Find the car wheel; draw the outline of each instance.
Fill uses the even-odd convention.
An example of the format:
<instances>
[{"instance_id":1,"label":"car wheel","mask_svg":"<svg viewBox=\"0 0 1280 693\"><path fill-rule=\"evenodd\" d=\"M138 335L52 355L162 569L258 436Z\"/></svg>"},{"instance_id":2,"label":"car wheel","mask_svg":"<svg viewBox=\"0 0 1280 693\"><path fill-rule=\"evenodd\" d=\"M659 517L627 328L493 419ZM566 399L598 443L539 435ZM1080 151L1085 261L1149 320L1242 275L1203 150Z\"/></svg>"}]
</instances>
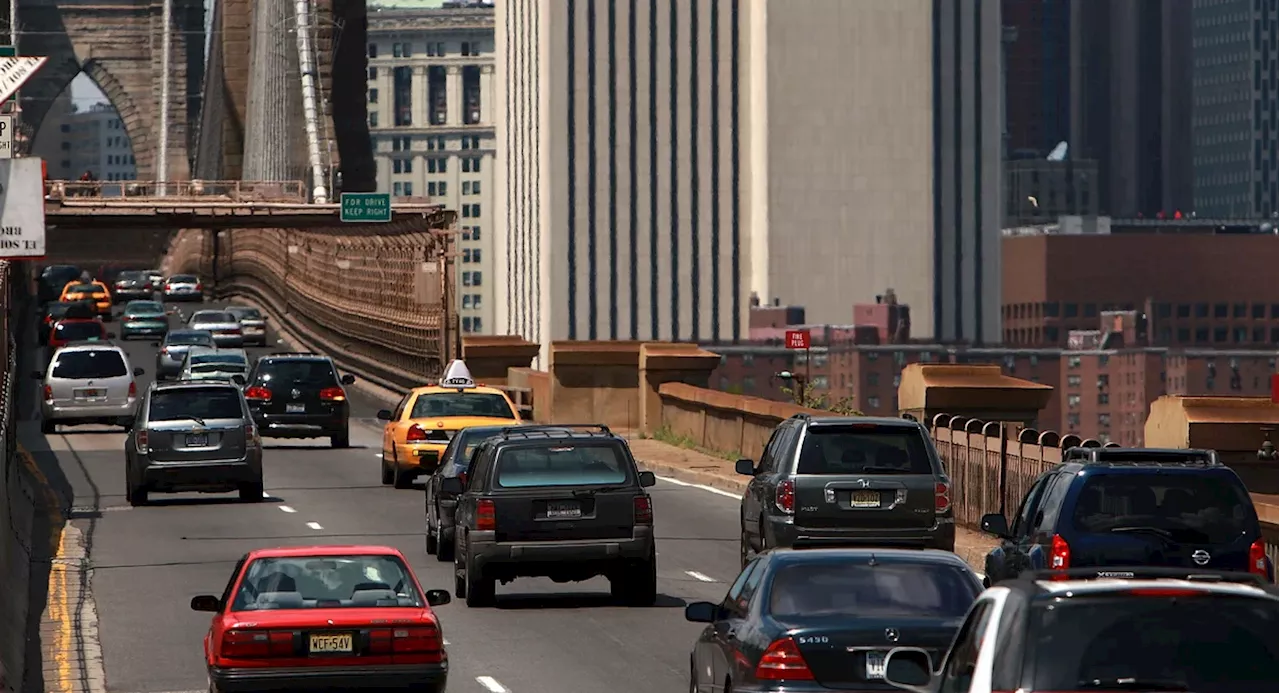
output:
<instances>
[{"instance_id":1,"label":"car wheel","mask_svg":"<svg viewBox=\"0 0 1280 693\"><path fill-rule=\"evenodd\" d=\"M438 561L445 562L453 560L454 551L454 540L453 531L438 527L435 529L436 535L437 551L436 556Z\"/></svg>"},{"instance_id":2,"label":"car wheel","mask_svg":"<svg viewBox=\"0 0 1280 693\"><path fill-rule=\"evenodd\" d=\"M413 487L414 476L407 472L401 471L397 465L394 469L394 487L401 490L410 489Z\"/></svg>"},{"instance_id":3,"label":"car wheel","mask_svg":"<svg viewBox=\"0 0 1280 693\"><path fill-rule=\"evenodd\" d=\"M464 577L463 567L460 563L457 557L462 555L461 547L457 545L461 542L460 537L455 537L455 543L454 578L455 585L454 589L455 597L461 599L465 598L467 593L467 586Z\"/></svg>"},{"instance_id":4,"label":"car wheel","mask_svg":"<svg viewBox=\"0 0 1280 693\"><path fill-rule=\"evenodd\" d=\"M54 435L56 432L56 423L50 419L42 419L41 424L41 432L45 435Z\"/></svg>"},{"instance_id":5,"label":"car wheel","mask_svg":"<svg viewBox=\"0 0 1280 693\"><path fill-rule=\"evenodd\" d=\"M438 554L439 546L438 537L428 515L426 519L425 534L425 549L427 554Z\"/></svg>"},{"instance_id":6,"label":"car wheel","mask_svg":"<svg viewBox=\"0 0 1280 693\"><path fill-rule=\"evenodd\" d=\"M740 534L740 568L746 569L747 564L754 558L755 553L751 546L749 537L745 529L745 525L743 525Z\"/></svg>"},{"instance_id":7,"label":"car wheel","mask_svg":"<svg viewBox=\"0 0 1280 693\"><path fill-rule=\"evenodd\" d=\"M129 487L127 491L127 499L132 507L138 507L146 505L148 501L148 490L144 487L141 486L137 487Z\"/></svg>"},{"instance_id":8,"label":"car wheel","mask_svg":"<svg viewBox=\"0 0 1280 693\"><path fill-rule=\"evenodd\" d=\"M390 485L394 482L395 478L394 468L389 465L384 461L380 464L381 470L381 483L384 485Z\"/></svg>"},{"instance_id":9,"label":"car wheel","mask_svg":"<svg viewBox=\"0 0 1280 693\"><path fill-rule=\"evenodd\" d=\"M697 681L696 667L691 658L690 671L690 682L689 689L690 693L699 693Z\"/></svg>"},{"instance_id":10,"label":"car wheel","mask_svg":"<svg viewBox=\"0 0 1280 693\"><path fill-rule=\"evenodd\" d=\"M465 571L466 587L465 603L468 607L473 608L491 606L495 600L496 581L481 574L468 564Z\"/></svg>"},{"instance_id":11,"label":"car wheel","mask_svg":"<svg viewBox=\"0 0 1280 693\"><path fill-rule=\"evenodd\" d=\"M337 434L330 436L331 447L337 449L344 449L350 447L349 434L348 430L345 429Z\"/></svg>"},{"instance_id":12,"label":"car wheel","mask_svg":"<svg viewBox=\"0 0 1280 693\"><path fill-rule=\"evenodd\" d=\"M653 606L657 599L657 577L656 556L652 549L649 558L634 567L629 571L630 575L627 602L629 606Z\"/></svg>"},{"instance_id":13,"label":"car wheel","mask_svg":"<svg viewBox=\"0 0 1280 693\"><path fill-rule=\"evenodd\" d=\"M239 487L239 497L242 502L262 502L264 499L264 483L260 480L254 483L243 485Z\"/></svg>"}]
</instances>

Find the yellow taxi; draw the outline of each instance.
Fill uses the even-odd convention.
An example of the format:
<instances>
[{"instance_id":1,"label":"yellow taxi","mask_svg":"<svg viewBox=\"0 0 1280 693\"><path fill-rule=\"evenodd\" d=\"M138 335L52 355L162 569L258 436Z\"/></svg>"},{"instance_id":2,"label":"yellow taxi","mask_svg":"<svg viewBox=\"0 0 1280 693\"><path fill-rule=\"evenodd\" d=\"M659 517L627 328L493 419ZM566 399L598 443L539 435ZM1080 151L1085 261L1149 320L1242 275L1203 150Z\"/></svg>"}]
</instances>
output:
<instances>
[{"instance_id":1,"label":"yellow taxi","mask_svg":"<svg viewBox=\"0 0 1280 693\"><path fill-rule=\"evenodd\" d=\"M393 410L381 410L377 415L385 424L382 446L381 478L383 484L394 484L396 488L409 488L419 475L434 472L445 449L456 432L466 427L510 424L514 426L522 424L517 408L502 390L477 384L461 360L451 362L439 384L417 388L404 397Z\"/></svg>"},{"instance_id":2,"label":"yellow taxi","mask_svg":"<svg viewBox=\"0 0 1280 693\"><path fill-rule=\"evenodd\" d=\"M76 280L65 285L60 297L60 301L65 302L92 301L95 305L95 310L107 321L111 321L112 299L110 291L106 284L100 281L83 282Z\"/></svg>"}]
</instances>

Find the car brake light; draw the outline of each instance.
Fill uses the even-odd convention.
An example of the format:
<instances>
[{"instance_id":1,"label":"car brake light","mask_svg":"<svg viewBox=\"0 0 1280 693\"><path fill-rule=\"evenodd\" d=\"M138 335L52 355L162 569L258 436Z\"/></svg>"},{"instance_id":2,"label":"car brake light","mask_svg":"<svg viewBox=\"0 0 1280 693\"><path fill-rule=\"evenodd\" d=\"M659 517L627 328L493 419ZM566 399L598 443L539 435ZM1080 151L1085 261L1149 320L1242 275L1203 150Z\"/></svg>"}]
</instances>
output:
<instances>
[{"instance_id":1,"label":"car brake light","mask_svg":"<svg viewBox=\"0 0 1280 693\"><path fill-rule=\"evenodd\" d=\"M136 430L135 437L137 452L144 455L149 453L149 432L145 429Z\"/></svg>"},{"instance_id":2,"label":"car brake light","mask_svg":"<svg viewBox=\"0 0 1280 693\"><path fill-rule=\"evenodd\" d=\"M391 629L374 629L369 632L369 653L374 654L405 654L428 655L427 660L435 662L442 661L444 657L444 647L443 638L438 627L433 626L402 627Z\"/></svg>"},{"instance_id":3,"label":"car brake light","mask_svg":"<svg viewBox=\"0 0 1280 693\"><path fill-rule=\"evenodd\" d=\"M148 283L144 285L144 290L145 290L149 291L153 289L153 285L150 283Z\"/></svg>"},{"instance_id":4,"label":"car brake light","mask_svg":"<svg viewBox=\"0 0 1280 693\"><path fill-rule=\"evenodd\" d=\"M426 441L427 437L426 431L419 425L415 423L408 430L406 434L406 442Z\"/></svg>"},{"instance_id":5,"label":"car brake light","mask_svg":"<svg viewBox=\"0 0 1280 693\"><path fill-rule=\"evenodd\" d=\"M794 480L786 480L779 483L775 492L775 505L781 511L788 514L794 514L795 489Z\"/></svg>"},{"instance_id":6,"label":"car brake light","mask_svg":"<svg viewBox=\"0 0 1280 693\"><path fill-rule=\"evenodd\" d=\"M650 497L646 495L636 495L633 502L634 508L634 525L652 525L653 521L652 502Z\"/></svg>"},{"instance_id":7,"label":"car brake light","mask_svg":"<svg viewBox=\"0 0 1280 693\"><path fill-rule=\"evenodd\" d=\"M285 657L293 655L295 635L291 631L239 630L230 630L223 636L221 655L226 658L252 658Z\"/></svg>"},{"instance_id":8,"label":"car brake light","mask_svg":"<svg viewBox=\"0 0 1280 693\"><path fill-rule=\"evenodd\" d=\"M1129 590L1129 594L1137 596L1166 597L1176 597L1197 596L1207 594L1203 591L1191 589L1175 588L1140 588Z\"/></svg>"},{"instance_id":9,"label":"car brake light","mask_svg":"<svg viewBox=\"0 0 1280 693\"><path fill-rule=\"evenodd\" d=\"M770 681L813 681L814 676L798 647L792 637L786 637L773 642L762 655L755 671L755 679Z\"/></svg>"},{"instance_id":10,"label":"car brake light","mask_svg":"<svg viewBox=\"0 0 1280 693\"><path fill-rule=\"evenodd\" d=\"M493 500L479 500L477 504L476 521L476 531L496 531L496 512Z\"/></svg>"},{"instance_id":11,"label":"car brake light","mask_svg":"<svg viewBox=\"0 0 1280 693\"><path fill-rule=\"evenodd\" d=\"M202 284L198 283L197 285L196 283L195 290L198 291L202 291L203 287L202 288Z\"/></svg>"},{"instance_id":12,"label":"car brake light","mask_svg":"<svg viewBox=\"0 0 1280 693\"><path fill-rule=\"evenodd\" d=\"M1052 538L1049 559L1049 569L1057 571L1064 571L1070 568L1070 548L1066 540L1059 535L1055 534ZM1057 579L1066 579L1064 578L1054 578Z\"/></svg>"},{"instance_id":13,"label":"car brake light","mask_svg":"<svg viewBox=\"0 0 1280 693\"><path fill-rule=\"evenodd\" d=\"M247 388L244 394L246 399L250 400L266 402L271 400L272 394L270 390L264 387L258 386Z\"/></svg>"},{"instance_id":14,"label":"car brake light","mask_svg":"<svg viewBox=\"0 0 1280 693\"><path fill-rule=\"evenodd\" d=\"M43 389L44 401L53 401L54 398L52 386L45 385Z\"/></svg>"},{"instance_id":15,"label":"car brake light","mask_svg":"<svg viewBox=\"0 0 1280 693\"><path fill-rule=\"evenodd\" d=\"M935 485L935 514L942 514L946 512L950 509L950 500L949 496L950 486L948 482L937 482Z\"/></svg>"},{"instance_id":16,"label":"car brake light","mask_svg":"<svg viewBox=\"0 0 1280 693\"><path fill-rule=\"evenodd\" d=\"M329 387L321 390L319 394L320 399L328 401L343 401L346 399L344 390L340 387Z\"/></svg>"},{"instance_id":17,"label":"car brake light","mask_svg":"<svg viewBox=\"0 0 1280 693\"><path fill-rule=\"evenodd\" d=\"M1266 547L1264 539L1259 539L1252 543L1249 550L1249 572L1261 576L1268 577L1267 564Z\"/></svg>"},{"instance_id":18,"label":"car brake light","mask_svg":"<svg viewBox=\"0 0 1280 693\"><path fill-rule=\"evenodd\" d=\"M260 444L260 439L256 425L250 423L245 425L244 429L244 433L247 443L251 446L256 446Z\"/></svg>"},{"instance_id":19,"label":"car brake light","mask_svg":"<svg viewBox=\"0 0 1280 693\"><path fill-rule=\"evenodd\" d=\"M136 398L137 394L137 386L136 381L131 381L129 386L128 393L128 398Z\"/></svg>"}]
</instances>

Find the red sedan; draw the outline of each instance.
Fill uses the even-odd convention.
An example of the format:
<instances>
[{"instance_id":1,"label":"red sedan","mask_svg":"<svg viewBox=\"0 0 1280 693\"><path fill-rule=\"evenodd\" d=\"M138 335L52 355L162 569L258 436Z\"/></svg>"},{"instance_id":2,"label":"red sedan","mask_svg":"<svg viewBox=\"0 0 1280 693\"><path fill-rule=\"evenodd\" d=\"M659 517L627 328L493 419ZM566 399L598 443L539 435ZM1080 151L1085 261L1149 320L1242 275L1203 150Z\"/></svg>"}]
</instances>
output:
<instances>
[{"instance_id":1,"label":"red sedan","mask_svg":"<svg viewBox=\"0 0 1280 693\"><path fill-rule=\"evenodd\" d=\"M106 340L110 338L105 326L99 319L95 318L65 318L54 323L49 335L48 345L54 350L76 341L99 340Z\"/></svg>"},{"instance_id":2,"label":"red sedan","mask_svg":"<svg viewBox=\"0 0 1280 693\"><path fill-rule=\"evenodd\" d=\"M431 607L449 603L451 595L445 590L423 590L402 554L394 548L375 546L316 546L254 550L240 559L224 597L198 596L191 599L191 609L215 614L204 643L211 692L399 688L436 693L445 691L448 663L441 626Z\"/></svg>"}]
</instances>

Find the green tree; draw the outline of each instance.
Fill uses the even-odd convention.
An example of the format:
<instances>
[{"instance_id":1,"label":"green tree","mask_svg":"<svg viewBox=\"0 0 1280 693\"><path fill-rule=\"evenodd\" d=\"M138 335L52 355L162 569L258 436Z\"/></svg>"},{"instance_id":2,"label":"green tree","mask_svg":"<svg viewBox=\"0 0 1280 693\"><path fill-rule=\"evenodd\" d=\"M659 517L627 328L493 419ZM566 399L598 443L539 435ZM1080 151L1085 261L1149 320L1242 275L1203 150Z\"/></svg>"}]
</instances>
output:
<instances>
[{"instance_id":1,"label":"green tree","mask_svg":"<svg viewBox=\"0 0 1280 693\"><path fill-rule=\"evenodd\" d=\"M831 398L827 392L819 393L811 383L804 383L803 387L783 386L780 390L800 406L808 408L829 411L836 414L854 416L863 416L862 412L855 407L855 401L853 397Z\"/></svg>"}]
</instances>

